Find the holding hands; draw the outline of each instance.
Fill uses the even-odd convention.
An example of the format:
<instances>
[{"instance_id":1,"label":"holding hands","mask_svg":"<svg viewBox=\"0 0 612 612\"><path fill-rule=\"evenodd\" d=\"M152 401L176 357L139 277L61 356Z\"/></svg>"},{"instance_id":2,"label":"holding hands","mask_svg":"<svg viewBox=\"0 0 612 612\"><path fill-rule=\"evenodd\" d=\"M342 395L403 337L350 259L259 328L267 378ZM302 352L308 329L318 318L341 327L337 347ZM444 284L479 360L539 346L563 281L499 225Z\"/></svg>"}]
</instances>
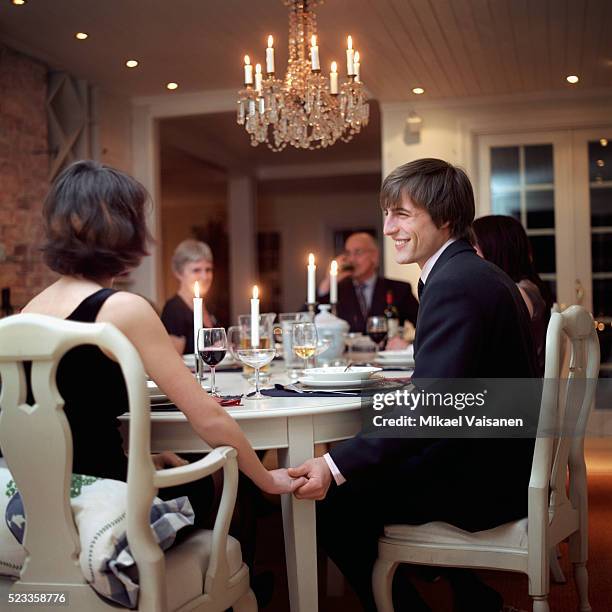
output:
<instances>
[{"instance_id":1,"label":"holding hands","mask_svg":"<svg viewBox=\"0 0 612 612\"><path fill-rule=\"evenodd\" d=\"M288 476L297 479L293 482L303 481L299 486L294 487L294 494L299 499L304 499L321 500L325 498L332 481L332 475L327 463L323 457L318 457L308 460L298 467L288 469Z\"/></svg>"}]
</instances>

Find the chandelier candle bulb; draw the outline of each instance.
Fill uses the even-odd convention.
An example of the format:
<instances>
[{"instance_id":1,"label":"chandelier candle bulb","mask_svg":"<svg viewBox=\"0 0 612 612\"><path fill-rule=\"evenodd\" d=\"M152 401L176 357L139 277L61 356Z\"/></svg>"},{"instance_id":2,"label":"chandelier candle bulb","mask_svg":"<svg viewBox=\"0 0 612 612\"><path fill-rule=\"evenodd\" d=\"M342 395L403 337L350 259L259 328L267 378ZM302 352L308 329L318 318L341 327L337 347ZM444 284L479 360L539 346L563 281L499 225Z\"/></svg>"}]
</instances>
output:
<instances>
[{"instance_id":1,"label":"chandelier candle bulb","mask_svg":"<svg viewBox=\"0 0 612 612\"><path fill-rule=\"evenodd\" d=\"M308 257L307 278L307 304L314 304L316 300L315 292L316 272L316 268L314 254L310 253Z\"/></svg>"},{"instance_id":2,"label":"chandelier candle bulb","mask_svg":"<svg viewBox=\"0 0 612 612\"><path fill-rule=\"evenodd\" d=\"M251 65L249 56L245 54L244 60L245 64L244 69L244 81L245 85L253 85L253 66Z\"/></svg>"},{"instance_id":3,"label":"chandelier candle bulb","mask_svg":"<svg viewBox=\"0 0 612 612\"><path fill-rule=\"evenodd\" d=\"M352 36L349 35L347 39L347 48L346 52L347 64L347 72L348 76L354 76L354 54Z\"/></svg>"},{"instance_id":4,"label":"chandelier candle bulb","mask_svg":"<svg viewBox=\"0 0 612 612\"><path fill-rule=\"evenodd\" d=\"M259 338L259 291L257 286L255 285L252 290L251 309L250 315L251 323L251 348L258 348L260 343Z\"/></svg>"},{"instance_id":5,"label":"chandelier candle bulb","mask_svg":"<svg viewBox=\"0 0 612 612\"><path fill-rule=\"evenodd\" d=\"M266 71L268 75L272 75L275 71L274 60L274 56L273 39L272 35L268 35L268 45L266 51Z\"/></svg>"},{"instance_id":6,"label":"chandelier candle bulb","mask_svg":"<svg viewBox=\"0 0 612 612\"><path fill-rule=\"evenodd\" d=\"M257 92L261 93L262 91L262 77L261 66L258 62L255 67L255 88Z\"/></svg>"},{"instance_id":7,"label":"chandelier candle bulb","mask_svg":"<svg viewBox=\"0 0 612 612\"><path fill-rule=\"evenodd\" d=\"M196 365L196 370L199 370L198 365L197 339L198 331L203 325L203 299L200 297L199 284L196 280L194 284L193 310L194 312L193 318L194 338L194 353Z\"/></svg>"},{"instance_id":8,"label":"chandelier candle bulb","mask_svg":"<svg viewBox=\"0 0 612 612\"><path fill-rule=\"evenodd\" d=\"M360 55L358 51L356 51L354 55L354 59L353 66L354 71L355 81L359 82L360 80Z\"/></svg>"},{"instance_id":9,"label":"chandelier candle bulb","mask_svg":"<svg viewBox=\"0 0 612 612\"><path fill-rule=\"evenodd\" d=\"M330 81L330 92L333 96L338 94L338 81L337 64L334 60L331 64Z\"/></svg>"},{"instance_id":10,"label":"chandelier candle bulb","mask_svg":"<svg viewBox=\"0 0 612 612\"><path fill-rule=\"evenodd\" d=\"M316 35L312 35L311 40L311 65L313 71L320 71L319 53Z\"/></svg>"},{"instance_id":11,"label":"chandelier candle bulb","mask_svg":"<svg viewBox=\"0 0 612 612\"><path fill-rule=\"evenodd\" d=\"M337 294L338 288L337 281L338 269L338 265L336 260L332 260L330 268L330 304L336 304L338 300L337 299Z\"/></svg>"}]
</instances>

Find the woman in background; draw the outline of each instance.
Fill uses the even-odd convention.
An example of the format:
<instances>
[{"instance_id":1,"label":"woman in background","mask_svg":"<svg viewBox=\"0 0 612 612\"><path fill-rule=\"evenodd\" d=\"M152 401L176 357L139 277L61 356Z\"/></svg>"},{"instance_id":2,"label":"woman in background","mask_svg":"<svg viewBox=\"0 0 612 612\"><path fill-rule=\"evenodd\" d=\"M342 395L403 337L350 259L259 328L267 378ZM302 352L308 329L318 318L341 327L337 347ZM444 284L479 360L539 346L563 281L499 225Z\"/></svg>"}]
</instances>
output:
<instances>
[{"instance_id":1,"label":"woman in background","mask_svg":"<svg viewBox=\"0 0 612 612\"><path fill-rule=\"evenodd\" d=\"M516 284L524 300L530 315L532 334L537 352L538 363L542 376L544 371L546 334L552 306L552 297L549 289L536 272L533 262L531 248L526 232L520 222L513 217L500 215L490 215L476 219L473 224L476 241L475 247L478 254L485 259L493 263L506 272Z\"/></svg>"},{"instance_id":2,"label":"woman in background","mask_svg":"<svg viewBox=\"0 0 612 612\"><path fill-rule=\"evenodd\" d=\"M210 289L213 278L213 256L210 248L206 243L192 239L188 239L181 242L175 249L172 259L172 269L174 274L179 281L179 288L177 294L166 302L162 312L161 319L170 337L172 342L179 354L188 354L194 352L193 322L193 308L194 286L197 281L199 288L199 296L204 298ZM217 320L208 311L204 300L203 305L203 327L217 327Z\"/></svg>"}]
</instances>

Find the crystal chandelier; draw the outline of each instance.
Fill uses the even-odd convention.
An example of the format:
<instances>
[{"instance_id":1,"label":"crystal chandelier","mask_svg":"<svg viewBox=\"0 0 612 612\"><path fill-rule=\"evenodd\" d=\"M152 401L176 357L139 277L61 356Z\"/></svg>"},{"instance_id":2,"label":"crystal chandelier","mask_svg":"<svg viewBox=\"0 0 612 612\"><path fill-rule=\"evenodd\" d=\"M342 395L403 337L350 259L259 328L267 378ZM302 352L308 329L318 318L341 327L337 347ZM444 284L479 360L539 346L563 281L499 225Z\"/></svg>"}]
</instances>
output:
<instances>
[{"instance_id":1,"label":"crystal chandelier","mask_svg":"<svg viewBox=\"0 0 612 612\"><path fill-rule=\"evenodd\" d=\"M254 75L249 56L245 56L244 75L245 87L240 90L237 105L237 122L245 127L250 136L252 147L265 142L272 151L281 151L289 144L300 149L317 149L331 146L339 139L348 143L369 121L369 106L360 75L359 53L352 48L352 37L348 37L346 54L347 78L340 86L336 62L332 62L329 78L321 73L317 41L316 18L312 8L323 1L317 0L284 0L285 5L289 7L289 64L283 81L275 76L273 40L269 35L266 53L266 75L262 74L261 65L256 63Z\"/></svg>"}]
</instances>

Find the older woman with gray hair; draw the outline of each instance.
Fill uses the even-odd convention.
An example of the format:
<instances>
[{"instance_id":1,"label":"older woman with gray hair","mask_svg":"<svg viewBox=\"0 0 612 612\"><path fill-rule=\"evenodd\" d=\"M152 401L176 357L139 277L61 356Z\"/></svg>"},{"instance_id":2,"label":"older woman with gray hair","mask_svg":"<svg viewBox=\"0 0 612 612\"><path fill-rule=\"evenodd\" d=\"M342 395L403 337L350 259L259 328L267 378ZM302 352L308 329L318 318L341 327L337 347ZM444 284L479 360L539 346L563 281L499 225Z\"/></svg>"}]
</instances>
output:
<instances>
[{"instance_id":1,"label":"older woman with gray hair","mask_svg":"<svg viewBox=\"0 0 612 612\"><path fill-rule=\"evenodd\" d=\"M213 278L213 257L211 249L206 243L192 239L183 240L176 248L172 258L172 270L179 282L179 288L177 294L167 301L163 309L161 318L178 352L182 354L194 352L193 324L193 306L194 288L196 281L199 286L199 296L205 298L210 288ZM215 327L217 322L214 316L208 312L204 298L203 306L203 327Z\"/></svg>"}]
</instances>

